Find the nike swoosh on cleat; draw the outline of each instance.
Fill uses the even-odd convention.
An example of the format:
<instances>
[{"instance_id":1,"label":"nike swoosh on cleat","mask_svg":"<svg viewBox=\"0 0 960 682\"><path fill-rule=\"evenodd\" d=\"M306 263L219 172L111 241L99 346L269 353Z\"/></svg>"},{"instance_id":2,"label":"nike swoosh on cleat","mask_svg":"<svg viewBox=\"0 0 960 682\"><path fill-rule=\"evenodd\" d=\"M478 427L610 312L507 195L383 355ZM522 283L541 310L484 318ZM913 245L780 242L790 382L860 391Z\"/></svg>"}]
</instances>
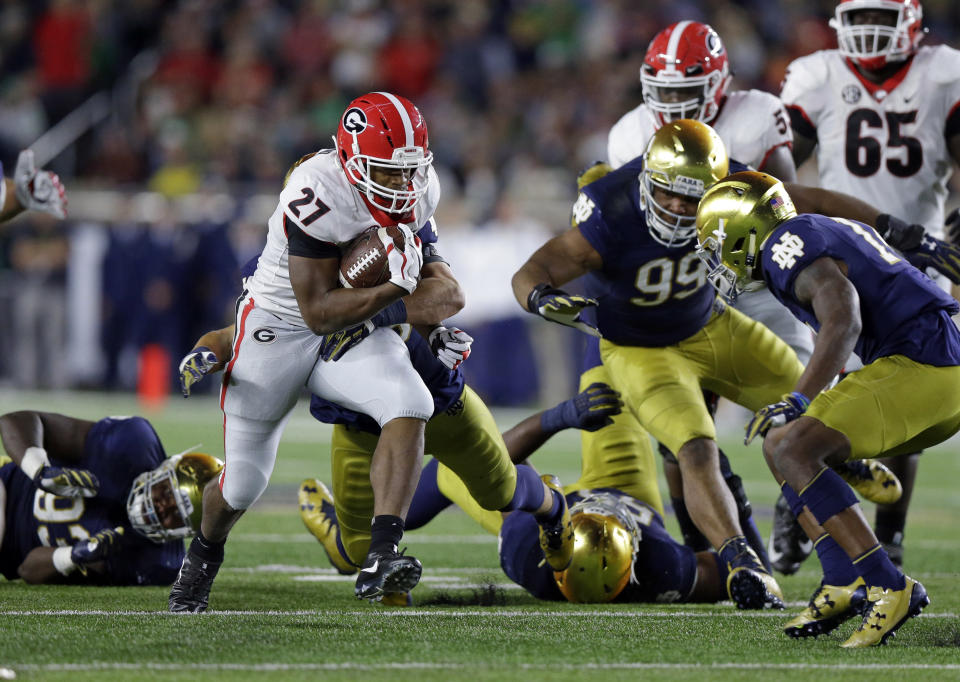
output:
<instances>
[{"instance_id":1,"label":"nike swoosh on cleat","mask_svg":"<svg viewBox=\"0 0 960 682\"><path fill-rule=\"evenodd\" d=\"M362 568L360 572L374 573L377 571L379 564L379 559L375 561L375 563L371 566L366 568Z\"/></svg>"},{"instance_id":2,"label":"nike swoosh on cleat","mask_svg":"<svg viewBox=\"0 0 960 682\"><path fill-rule=\"evenodd\" d=\"M799 542L799 547L801 551L808 555L812 552L813 548L813 541L809 540Z\"/></svg>"}]
</instances>

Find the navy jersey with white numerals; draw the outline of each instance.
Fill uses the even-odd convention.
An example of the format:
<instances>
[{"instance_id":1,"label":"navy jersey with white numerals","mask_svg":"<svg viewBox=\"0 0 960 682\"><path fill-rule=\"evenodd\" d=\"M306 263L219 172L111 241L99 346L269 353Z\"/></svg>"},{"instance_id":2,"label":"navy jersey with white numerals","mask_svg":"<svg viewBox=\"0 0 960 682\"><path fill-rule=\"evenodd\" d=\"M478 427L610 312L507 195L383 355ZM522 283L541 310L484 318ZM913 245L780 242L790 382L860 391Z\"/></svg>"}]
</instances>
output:
<instances>
[{"instance_id":1,"label":"navy jersey with white numerals","mask_svg":"<svg viewBox=\"0 0 960 682\"><path fill-rule=\"evenodd\" d=\"M170 585L175 578L184 557L184 545L182 539L158 544L136 533L130 524L126 510L127 495L136 476L159 466L166 456L163 447L149 422L139 417L107 418L94 423L86 439L80 463L60 461L50 456L51 465L82 468L91 471L100 481L100 492L94 498L70 498L57 496L39 489L15 464L9 463L0 468L0 477L8 494L5 515L6 529L0 554L0 571L7 579L16 579L18 567L33 548L41 546L66 546L94 535L101 530L123 526L122 550L108 559L106 583L122 585Z\"/></svg>"},{"instance_id":2,"label":"navy jersey with white numerals","mask_svg":"<svg viewBox=\"0 0 960 682\"><path fill-rule=\"evenodd\" d=\"M761 258L764 278L770 290L797 318L818 330L819 326L812 309L800 303L795 296L794 287L797 275L818 259L826 257L845 263L847 276L859 295L862 329L854 350L865 364L881 357L900 354L920 363L936 366L960 365L960 334L950 317L960 309L956 301L942 290L926 275L911 265L889 246L871 227L855 221L812 214L802 214L779 225L764 242Z\"/></svg>"},{"instance_id":3,"label":"navy jersey with white numerals","mask_svg":"<svg viewBox=\"0 0 960 682\"><path fill-rule=\"evenodd\" d=\"M696 240L672 249L660 244L650 235L640 197L640 175L643 169L643 158L639 157L582 188L573 210L573 221L584 237L604 260L602 269L589 273L586 278L586 294L598 300L597 325L604 338L620 345L659 347L671 345L691 336L702 328L710 318L716 293L707 282L705 267L696 255ZM748 169L741 164L731 161L730 173Z\"/></svg>"},{"instance_id":4,"label":"navy jersey with white numerals","mask_svg":"<svg viewBox=\"0 0 960 682\"><path fill-rule=\"evenodd\" d=\"M639 546L633 569L633 578L614 601L620 602L667 603L688 600L695 586L697 578L697 559L693 550L675 541L666 530L662 518L652 507L612 487L570 493L566 499L571 508L588 495L611 495L627 506L640 528ZM549 600L565 600L554 579L552 568L542 562L543 554L539 544L539 528L532 514L525 512L513 512L505 519L500 532L499 549L501 567L507 576L537 598Z\"/></svg>"}]
</instances>

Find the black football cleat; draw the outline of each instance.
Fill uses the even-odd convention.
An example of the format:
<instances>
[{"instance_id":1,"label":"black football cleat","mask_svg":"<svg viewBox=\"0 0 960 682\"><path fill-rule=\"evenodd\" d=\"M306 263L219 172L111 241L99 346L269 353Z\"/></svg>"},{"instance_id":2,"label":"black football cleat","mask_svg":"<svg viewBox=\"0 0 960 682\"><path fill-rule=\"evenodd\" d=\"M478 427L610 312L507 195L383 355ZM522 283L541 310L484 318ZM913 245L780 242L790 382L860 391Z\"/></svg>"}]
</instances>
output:
<instances>
[{"instance_id":1,"label":"black football cleat","mask_svg":"<svg viewBox=\"0 0 960 682\"><path fill-rule=\"evenodd\" d=\"M407 593L418 584L422 571L422 563L415 558L393 551L369 553L359 571L355 586L355 594L358 599L367 599L373 601L380 601L386 593Z\"/></svg>"},{"instance_id":2,"label":"black football cleat","mask_svg":"<svg viewBox=\"0 0 960 682\"><path fill-rule=\"evenodd\" d=\"M188 551L184 559L178 576L171 588L169 599L169 612L201 613L207 609L209 596L213 582L222 563L205 561L196 555Z\"/></svg>"},{"instance_id":3,"label":"black football cleat","mask_svg":"<svg viewBox=\"0 0 960 682\"><path fill-rule=\"evenodd\" d=\"M778 498L774 508L774 514L772 528L767 549L772 568L784 575L791 575L797 572L803 561L809 556L813 549L813 543L808 537L794 516L785 497L781 494Z\"/></svg>"},{"instance_id":4,"label":"black football cleat","mask_svg":"<svg viewBox=\"0 0 960 682\"><path fill-rule=\"evenodd\" d=\"M754 551L750 548L746 548L728 564L727 590L730 597L739 609L746 609L750 610L767 608L778 609L784 608L782 591L774 578L765 569Z\"/></svg>"}]
</instances>

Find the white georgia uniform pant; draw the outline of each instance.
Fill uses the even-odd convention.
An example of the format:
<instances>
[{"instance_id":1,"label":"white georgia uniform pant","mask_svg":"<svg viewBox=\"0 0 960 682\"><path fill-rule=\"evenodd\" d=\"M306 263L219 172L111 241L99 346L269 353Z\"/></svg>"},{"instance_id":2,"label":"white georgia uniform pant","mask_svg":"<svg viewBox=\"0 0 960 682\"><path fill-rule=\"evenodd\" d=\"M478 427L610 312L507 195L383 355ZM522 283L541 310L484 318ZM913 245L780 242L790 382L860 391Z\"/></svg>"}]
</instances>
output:
<instances>
[{"instance_id":1,"label":"white georgia uniform pant","mask_svg":"<svg viewBox=\"0 0 960 682\"><path fill-rule=\"evenodd\" d=\"M232 357L225 369L221 391L221 408L224 414L224 440L225 464L219 483L225 501L234 509L246 509L256 501L265 489L273 469L280 438L286 422L304 387L314 394L349 409L369 415L382 426L396 417L409 417L429 420L434 408L431 394L411 363L408 350L398 334L389 328L378 328L336 362L324 362L318 358L322 338L303 326L295 325L257 307L253 298L247 295L239 303Z\"/></svg>"}]
</instances>

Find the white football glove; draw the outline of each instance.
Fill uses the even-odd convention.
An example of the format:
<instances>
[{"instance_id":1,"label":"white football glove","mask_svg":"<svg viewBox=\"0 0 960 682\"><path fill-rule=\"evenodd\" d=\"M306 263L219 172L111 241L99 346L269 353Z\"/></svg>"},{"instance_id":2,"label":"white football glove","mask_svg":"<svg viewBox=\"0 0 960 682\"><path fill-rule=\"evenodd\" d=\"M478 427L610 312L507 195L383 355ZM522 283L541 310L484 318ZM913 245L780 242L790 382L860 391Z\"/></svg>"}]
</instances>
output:
<instances>
[{"instance_id":1,"label":"white football glove","mask_svg":"<svg viewBox=\"0 0 960 682\"><path fill-rule=\"evenodd\" d=\"M399 223L398 227L403 234L405 241L405 247L402 251L396 248L393 240L387 233L387 229L383 227L378 229L377 234L384 246L391 276L389 281L402 288L408 293L413 293L417 286L419 281L422 264L421 240L413 234L407 226Z\"/></svg>"},{"instance_id":2,"label":"white football glove","mask_svg":"<svg viewBox=\"0 0 960 682\"><path fill-rule=\"evenodd\" d=\"M473 338L458 328L449 328L442 326L437 326L431 332L428 340L430 348L439 361L450 370L456 370L470 355Z\"/></svg>"},{"instance_id":3,"label":"white football glove","mask_svg":"<svg viewBox=\"0 0 960 682\"><path fill-rule=\"evenodd\" d=\"M16 198L24 209L42 211L61 219L65 218L67 201L65 190L58 176L54 173L49 171L35 169L34 152L27 148L19 154L13 176Z\"/></svg>"}]
</instances>

